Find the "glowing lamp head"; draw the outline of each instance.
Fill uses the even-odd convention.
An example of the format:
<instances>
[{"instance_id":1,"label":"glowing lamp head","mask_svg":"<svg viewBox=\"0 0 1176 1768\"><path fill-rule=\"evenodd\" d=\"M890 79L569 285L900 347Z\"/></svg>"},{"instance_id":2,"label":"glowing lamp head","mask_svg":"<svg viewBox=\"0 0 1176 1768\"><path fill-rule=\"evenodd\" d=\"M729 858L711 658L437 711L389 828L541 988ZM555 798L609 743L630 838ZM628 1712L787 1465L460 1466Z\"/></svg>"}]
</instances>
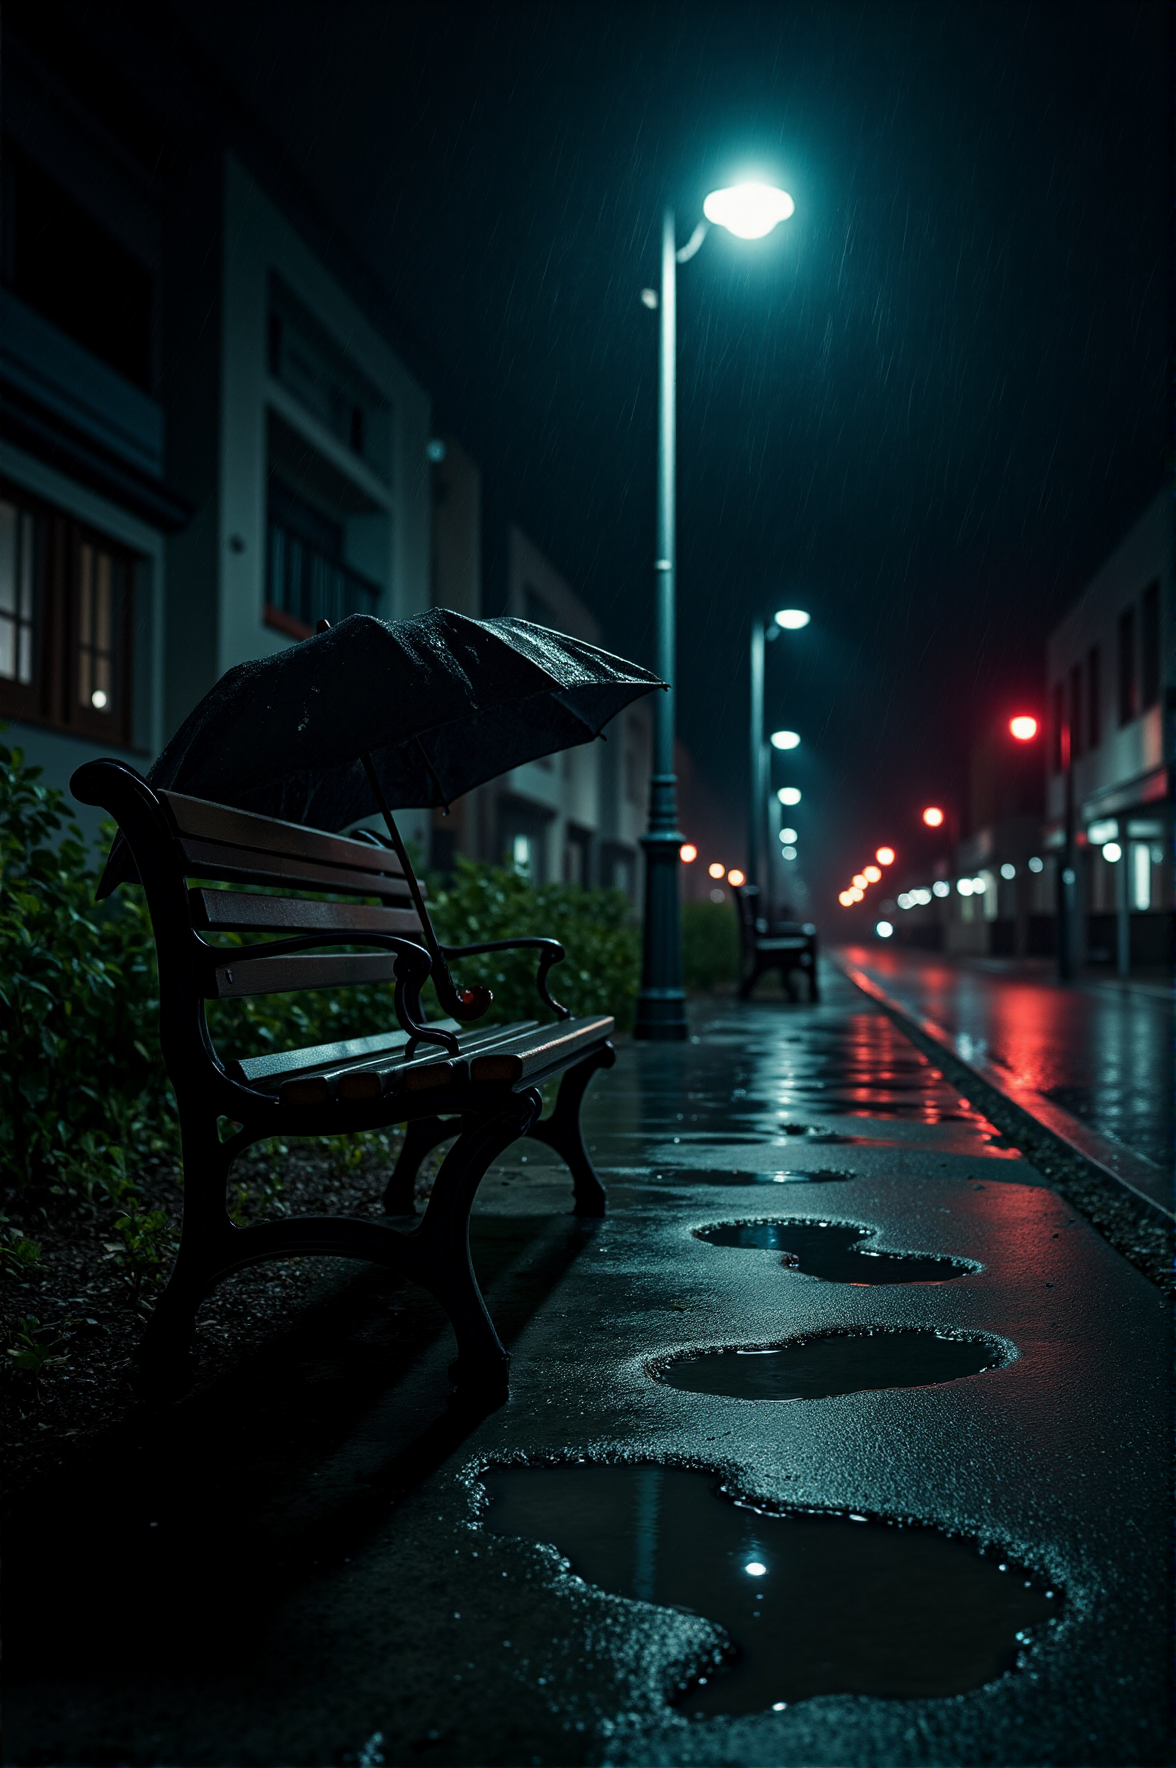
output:
<instances>
[{"instance_id":1,"label":"glowing lamp head","mask_svg":"<svg viewBox=\"0 0 1176 1768\"><path fill-rule=\"evenodd\" d=\"M715 880L723 879L725 872L725 868L723 864L718 862L713 862L708 867L708 875Z\"/></svg>"},{"instance_id":2,"label":"glowing lamp head","mask_svg":"<svg viewBox=\"0 0 1176 1768\"><path fill-rule=\"evenodd\" d=\"M707 220L730 231L739 238L754 239L765 237L781 222L789 218L794 212L795 205L790 195L783 190L761 183L747 182L711 192L704 201L703 210Z\"/></svg>"},{"instance_id":3,"label":"glowing lamp head","mask_svg":"<svg viewBox=\"0 0 1176 1768\"><path fill-rule=\"evenodd\" d=\"M880 868L876 865L870 864L863 869L864 876L869 883L876 883L880 881L882 876Z\"/></svg>"},{"instance_id":4,"label":"glowing lamp head","mask_svg":"<svg viewBox=\"0 0 1176 1768\"><path fill-rule=\"evenodd\" d=\"M925 825L931 828L938 828L943 825L945 818L943 810L934 806L925 808L921 817Z\"/></svg>"},{"instance_id":5,"label":"glowing lamp head","mask_svg":"<svg viewBox=\"0 0 1176 1768\"><path fill-rule=\"evenodd\" d=\"M800 789L793 787L783 787L778 790L776 795L779 802L782 806L795 806L801 802L802 796Z\"/></svg>"},{"instance_id":6,"label":"glowing lamp head","mask_svg":"<svg viewBox=\"0 0 1176 1768\"><path fill-rule=\"evenodd\" d=\"M799 746L801 740L798 733L786 730L782 730L771 733L770 742L774 748L782 751L791 750Z\"/></svg>"},{"instance_id":7,"label":"glowing lamp head","mask_svg":"<svg viewBox=\"0 0 1176 1768\"><path fill-rule=\"evenodd\" d=\"M877 849L875 857L877 862L880 866L885 867L894 863L896 856L895 850L888 846L884 846Z\"/></svg>"},{"instance_id":8,"label":"glowing lamp head","mask_svg":"<svg viewBox=\"0 0 1176 1768\"><path fill-rule=\"evenodd\" d=\"M1009 730L1014 739L1023 742L1031 741L1037 734L1039 726L1036 718L1030 715L1016 715L1009 721Z\"/></svg>"},{"instance_id":9,"label":"glowing lamp head","mask_svg":"<svg viewBox=\"0 0 1176 1768\"><path fill-rule=\"evenodd\" d=\"M679 854L681 863L690 864L698 857L698 851L696 846L691 843L685 843L680 847Z\"/></svg>"},{"instance_id":10,"label":"glowing lamp head","mask_svg":"<svg viewBox=\"0 0 1176 1768\"><path fill-rule=\"evenodd\" d=\"M801 630L810 623L811 616L805 611L797 609L784 609L777 612L774 617L776 624L784 630Z\"/></svg>"},{"instance_id":11,"label":"glowing lamp head","mask_svg":"<svg viewBox=\"0 0 1176 1768\"><path fill-rule=\"evenodd\" d=\"M732 869L727 874L727 881L733 888L737 888L743 885L746 881L745 873L738 869Z\"/></svg>"}]
</instances>

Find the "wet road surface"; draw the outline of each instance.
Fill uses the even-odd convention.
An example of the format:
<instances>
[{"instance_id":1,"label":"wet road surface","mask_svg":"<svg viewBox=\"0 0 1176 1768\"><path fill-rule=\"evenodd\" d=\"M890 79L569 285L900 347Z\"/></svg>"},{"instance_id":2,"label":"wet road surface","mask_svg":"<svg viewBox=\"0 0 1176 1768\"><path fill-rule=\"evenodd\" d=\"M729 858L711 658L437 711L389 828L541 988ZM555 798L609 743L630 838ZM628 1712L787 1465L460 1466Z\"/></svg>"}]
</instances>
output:
<instances>
[{"instance_id":1,"label":"wet road surface","mask_svg":"<svg viewBox=\"0 0 1176 1768\"><path fill-rule=\"evenodd\" d=\"M1166 1175L1172 1174L1176 1141L1176 1102L1172 1082L1176 1005L1171 989L1106 979L1061 987L1045 967L1020 967L999 961L959 960L876 945L848 953L898 1001L939 1024L956 1039L960 1056L988 1059L1101 1134L1132 1149Z\"/></svg>"},{"instance_id":2,"label":"wet road surface","mask_svg":"<svg viewBox=\"0 0 1176 1768\"><path fill-rule=\"evenodd\" d=\"M610 1189L610 1217L597 1224L571 1218L568 1178L543 1146L518 1143L482 1184L473 1253L513 1359L510 1401L491 1415L446 1401L451 1339L441 1320L400 1358L397 1335L421 1303L378 1272L331 1277L320 1305L251 1365L161 1417L137 1417L26 1500L7 1530L7 1757L10 1762L403 1763L1159 1764L1168 1762L1169 1323L1165 1302L850 983L831 973L821 1007L703 1005L688 1045L628 1049L589 1094L588 1142ZM857 1280L874 1256L910 1281Z\"/></svg>"}]
</instances>

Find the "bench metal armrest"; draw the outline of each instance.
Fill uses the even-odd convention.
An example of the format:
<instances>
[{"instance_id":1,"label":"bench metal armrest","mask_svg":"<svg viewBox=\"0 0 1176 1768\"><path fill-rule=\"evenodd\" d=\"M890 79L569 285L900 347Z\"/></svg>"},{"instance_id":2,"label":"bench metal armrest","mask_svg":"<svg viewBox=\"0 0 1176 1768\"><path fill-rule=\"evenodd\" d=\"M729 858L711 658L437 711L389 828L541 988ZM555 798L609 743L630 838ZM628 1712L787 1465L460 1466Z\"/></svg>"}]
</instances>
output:
<instances>
[{"instance_id":1,"label":"bench metal armrest","mask_svg":"<svg viewBox=\"0 0 1176 1768\"><path fill-rule=\"evenodd\" d=\"M228 953L240 954L236 961L242 962L320 950L330 946L357 945L388 951L397 955L394 1007L398 1021L414 1040L441 1045L450 1056L457 1056L459 1045L453 1033L429 1025L424 1020L420 1002L420 991L432 971L432 958L422 945L397 935L343 931L308 935L238 947L215 947L197 936L204 963L211 969L223 964Z\"/></svg>"},{"instance_id":2,"label":"bench metal armrest","mask_svg":"<svg viewBox=\"0 0 1176 1768\"><path fill-rule=\"evenodd\" d=\"M551 968L566 957L565 949L558 941L534 935L482 942L460 947L445 946L441 948L446 961L498 951L517 949L536 949L539 953L535 984L540 997L562 1020L570 1017L570 1010L554 999L549 990L548 977Z\"/></svg>"}]
</instances>

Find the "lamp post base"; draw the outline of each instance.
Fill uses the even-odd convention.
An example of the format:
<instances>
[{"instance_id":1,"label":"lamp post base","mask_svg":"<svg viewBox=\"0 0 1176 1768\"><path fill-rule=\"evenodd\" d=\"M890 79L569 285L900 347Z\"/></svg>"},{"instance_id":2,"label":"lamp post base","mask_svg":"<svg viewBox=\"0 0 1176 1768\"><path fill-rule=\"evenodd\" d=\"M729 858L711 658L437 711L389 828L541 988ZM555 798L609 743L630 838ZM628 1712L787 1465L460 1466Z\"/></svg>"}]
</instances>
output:
<instances>
[{"instance_id":1,"label":"lamp post base","mask_svg":"<svg viewBox=\"0 0 1176 1768\"><path fill-rule=\"evenodd\" d=\"M681 974L679 852L682 837L675 827L642 836L641 844L645 852L645 936L642 982L638 997L634 1037L643 1041L684 1041L688 1034L685 994Z\"/></svg>"}]
</instances>

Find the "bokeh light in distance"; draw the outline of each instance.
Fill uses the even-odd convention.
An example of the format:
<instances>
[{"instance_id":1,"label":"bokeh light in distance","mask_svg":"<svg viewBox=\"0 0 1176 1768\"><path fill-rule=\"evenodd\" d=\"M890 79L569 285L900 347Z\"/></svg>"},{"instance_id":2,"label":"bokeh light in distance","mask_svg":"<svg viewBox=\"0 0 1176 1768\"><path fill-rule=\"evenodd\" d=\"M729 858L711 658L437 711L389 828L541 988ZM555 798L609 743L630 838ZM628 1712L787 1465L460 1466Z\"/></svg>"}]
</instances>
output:
<instances>
[{"instance_id":1,"label":"bokeh light in distance","mask_svg":"<svg viewBox=\"0 0 1176 1768\"><path fill-rule=\"evenodd\" d=\"M727 882L733 887L741 887L746 881L745 874L740 870L736 868L731 870L727 873Z\"/></svg>"},{"instance_id":2,"label":"bokeh light in distance","mask_svg":"<svg viewBox=\"0 0 1176 1768\"><path fill-rule=\"evenodd\" d=\"M844 908L852 905L855 899L852 893L848 890L842 890L839 894L838 900Z\"/></svg>"},{"instance_id":3,"label":"bokeh light in distance","mask_svg":"<svg viewBox=\"0 0 1176 1768\"><path fill-rule=\"evenodd\" d=\"M861 902L864 898L864 889L854 885L848 893L854 902Z\"/></svg>"},{"instance_id":4,"label":"bokeh light in distance","mask_svg":"<svg viewBox=\"0 0 1176 1768\"><path fill-rule=\"evenodd\" d=\"M726 868L722 863L714 862L708 866L708 875L715 879L720 879L724 876Z\"/></svg>"},{"instance_id":5,"label":"bokeh light in distance","mask_svg":"<svg viewBox=\"0 0 1176 1768\"><path fill-rule=\"evenodd\" d=\"M800 630L809 624L811 616L806 612L798 609L784 609L777 612L774 617L777 625L786 630Z\"/></svg>"},{"instance_id":6,"label":"bokeh light in distance","mask_svg":"<svg viewBox=\"0 0 1176 1768\"><path fill-rule=\"evenodd\" d=\"M791 787L783 787L778 790L776 795L780 804L784 806L794 806L801 802L802 794L799 788Z\"/></svg>"},{"instance_id":7,"label":"bokeh light in distance","mask_svg":"<svg viewBox=\"0 0 1176 1768\"><path fill-rule=\"evenodd\" d=\"M944 821L944 812L940 808L932 806L925 809L922 814L922 819L925 825L932 828L941 827Z\"/></svg>"},{"instance_id":8,"label":"bokeh light in distance","mask_svg":"<svg viewBox=\"0 0 1176 1768\"><path fill-rule=\"evenodd\" d=\"M867 881L871 883L876 883L880 881L882 876L880 868L875 865L871 864L863 868L863 874Z\"/></svg>"},{"instance_id":9,"label":"bokeh light in distance","mask_svg":"<svg viewBox=\"0 0 1176 1768\"><path fill-rule=\"evenodd\" d=\"M854 874L852 882L854 888L864 891L867 884L868 880L864 873Z\"/></svg>"},{"instance_id":10,"label":"bokeh light in distance","mask_svg":"<svg viewBox=\"0 0 1176 1768\"><path fill-rule=\"evenodd\" d=\"M798 839L797 831L790 827L784 827L779 832L779 837L781 841L791 844L796 842Z\"/></svg>"},{"instance_id":11,"label":"bokeh light in distance","mask_svg":"<svg viewBox=\"0 0 1176 1768\"><path fill-rule=\"evenodd\" d=\"M1030 715L1016 715L1009 721L1009 729L1012 736L1019 741L1027 742L1033 739L1037 734L1039 726L1036 718Z\"/></svg>"},{"instance_id":12,"label":"bokeh light in distance","mask_svg":"<svg viewBox=\"0 0 1176 1768\"><path fill-rule=\"evenodd\" d=\"M875 857L879 865L885 867L894 863L896 856L895 850L888 846L882 846L876 852Z\"/></svg>"},{"instance_id":13,"label":"bokeh light in distance","mask_svg":"<svg viewBox=\"0 0 1176 1768\"><path fill-rule=\"evenodd\" d=\"M876 925L875 932L881 938L888 938L892 936L894 931L892 923L886 920L880 920Z\"/></svg>"},{"instance_id":14,"label":"bokeh light in distance","mask_svg":"<svg viewBox=\"0 0 1176 1768\"><path fill-rule=\"evenodd\" d=\"M772 746L778 750L790 750L799 746L801 740L798 733L788 730L781 730L772 733L770 740Z\"/></svg>"},{"instance_id":15,"label":"bokeh light in distance","mask_svg":"<svg viewBox=\"0 0 1176 1768\"><path fill-rule=\"evenodd\" d=\"M688 864L693 862L697 858L698 852L697 847L691 843L685 843L680 847L679 854L680 860L684 863Z\"/></svg>"}]
</instances>

